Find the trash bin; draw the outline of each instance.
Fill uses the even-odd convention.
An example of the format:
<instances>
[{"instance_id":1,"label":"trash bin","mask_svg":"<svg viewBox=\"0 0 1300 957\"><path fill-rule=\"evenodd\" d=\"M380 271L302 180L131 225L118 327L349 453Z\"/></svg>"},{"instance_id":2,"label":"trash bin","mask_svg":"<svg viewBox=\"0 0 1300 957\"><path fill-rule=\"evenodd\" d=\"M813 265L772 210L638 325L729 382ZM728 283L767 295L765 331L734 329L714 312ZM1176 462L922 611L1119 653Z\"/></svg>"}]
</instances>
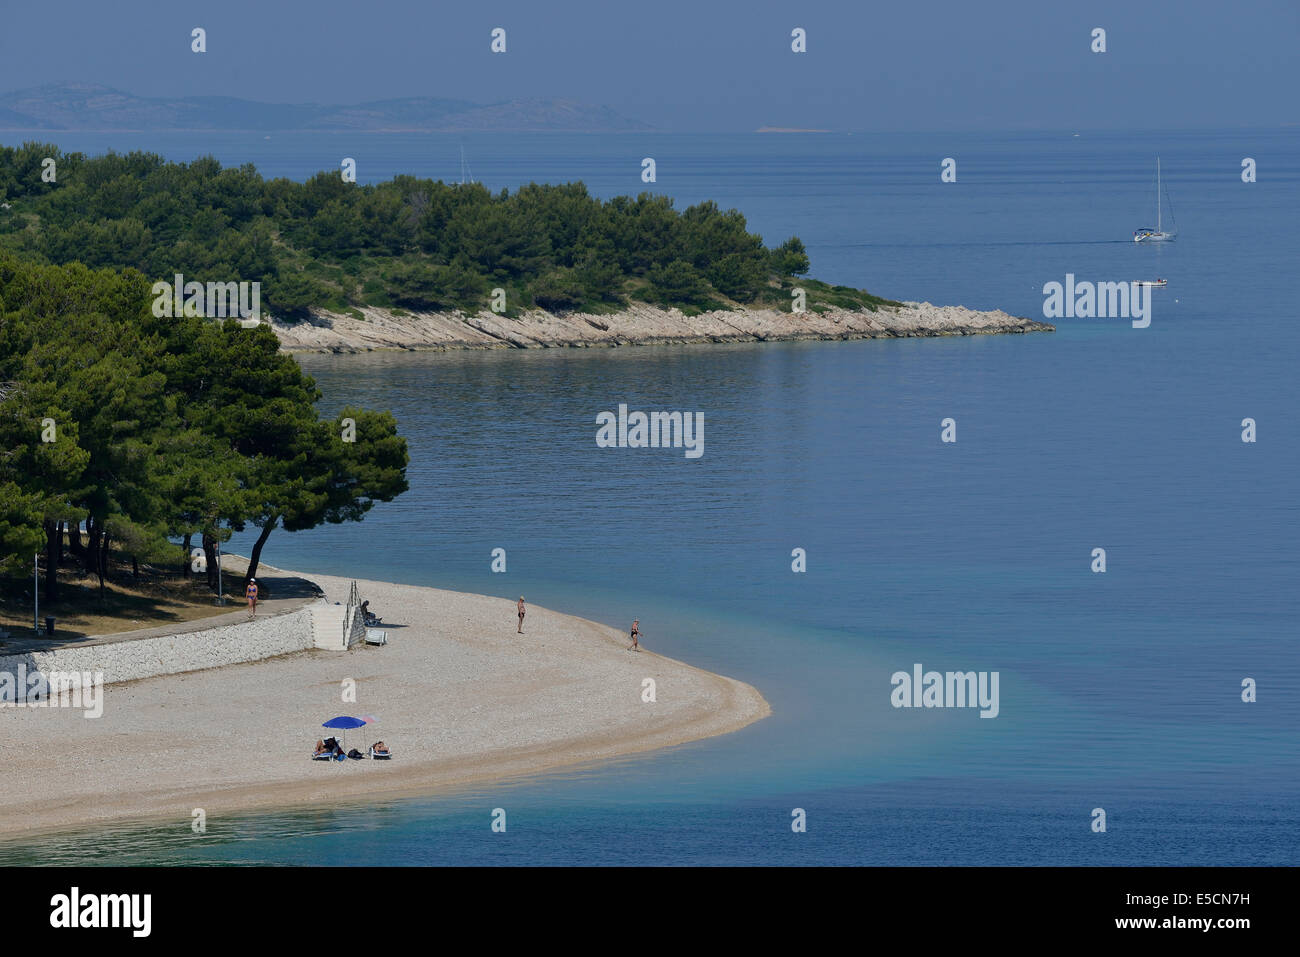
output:
<instances>
[{"instance_id":1,"label":"trash bin","mask_svg":"<svg viewBox=\"0 0 1300 957\"><path fill-rule=\"evenodd\" d=\"M55 617L51 616L47 616L45 619L46 633L49 636L53 636L55 629Z\"/></svg>"}]
</instances>

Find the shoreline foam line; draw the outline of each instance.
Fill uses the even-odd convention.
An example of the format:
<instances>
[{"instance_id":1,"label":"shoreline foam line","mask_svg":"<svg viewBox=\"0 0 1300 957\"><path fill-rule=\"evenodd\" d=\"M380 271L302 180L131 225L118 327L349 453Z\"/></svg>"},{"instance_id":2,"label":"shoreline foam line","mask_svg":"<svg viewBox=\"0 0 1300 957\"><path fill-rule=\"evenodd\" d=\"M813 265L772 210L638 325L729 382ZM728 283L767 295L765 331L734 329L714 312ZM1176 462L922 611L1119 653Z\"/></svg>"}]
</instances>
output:
<instances>
[{"instance_id":1,"label":"shoreline foam line","mask_svg":"<svg viewBox=\"0 0 1300 957\"><path fill-rule=\"evenodd\" d=\"M210 830L226 816L257 810L332 807L431 795L634 755L735 731L772 713L762 695L750 685L648 652L628 652L624 630L534 606L529 607L522 636L517 634L515 603L508 599L381 582L359 581L360 592L385 619L390 644L345 652L305 651L266 660L108 685L101 718L90 720L72 709L11 709L3 717L20 748L12 749L0 782L0 834L8 838L117 823L173 820L188 833L194 810L203 809ZM392 761L312 762L308 757L330 716L376 714L378 723L348 737L360 751L382 738L395 753ZM345 598L352 579L302 574L321 585L330 601ZM645 678L655 679L655 702L642 700ZM350 681L356 688L355 703L343 698Z\"/></svg>"}]
</instances>

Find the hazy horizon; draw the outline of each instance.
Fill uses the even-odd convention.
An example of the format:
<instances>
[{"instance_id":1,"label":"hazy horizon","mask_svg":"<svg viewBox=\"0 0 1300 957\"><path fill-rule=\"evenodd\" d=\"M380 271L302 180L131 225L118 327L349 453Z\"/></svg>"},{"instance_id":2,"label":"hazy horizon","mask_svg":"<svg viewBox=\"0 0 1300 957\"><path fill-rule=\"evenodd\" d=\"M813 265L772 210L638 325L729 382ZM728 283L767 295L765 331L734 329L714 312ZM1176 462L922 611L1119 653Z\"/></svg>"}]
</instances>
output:
<instances>
[{"instance_id":1,"label":"hazy horizon","mask_svg":"<svg viewBox=\"0 0 1300 957\"><path fill-rule=\"evenodd\" d=\"M517 0L496 3L489 10L444 8L403 0L370 9L337 0L279 6L233 0L221 5L140 0L129 12L74 1L54 21L44 7L14 7L0 42L0 90L10 92L53 84L95 83L143 97L231 97L272 104L355 104L378 100L431 97L487 104L532 97L573 100L610 109L665 132L748 132L764 126L871 132L1269 128L1300 124L1291 92L1300 86L1300 62L1292 48L1300 30L1300 7L1285 0L1252 0L1226 9L1205 0L1158 0L1137 10L1118 0L1098 0L1082 11L1008 0L991 9L955 3L876 9L815 0L798 6L769 0L711 6L664 0L650 8L616 8L590 0L543 8ZM506 29L506 53L491 53L491 30ZM791 30L807 31L807 53L791 52ZM191 52L191 29L206 30L207 52ZM1106 29L1106 53L1091 52L1092 30Z\"/></svg>"}]
</instances>

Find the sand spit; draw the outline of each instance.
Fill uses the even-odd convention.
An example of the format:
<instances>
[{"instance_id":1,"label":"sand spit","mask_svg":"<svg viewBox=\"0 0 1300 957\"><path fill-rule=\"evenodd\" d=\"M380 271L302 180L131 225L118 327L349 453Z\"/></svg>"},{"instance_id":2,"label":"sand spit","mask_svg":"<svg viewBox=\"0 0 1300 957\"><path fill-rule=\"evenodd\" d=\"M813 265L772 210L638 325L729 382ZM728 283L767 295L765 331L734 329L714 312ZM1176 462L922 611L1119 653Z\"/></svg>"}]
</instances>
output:
<instances>
[{"instance_id":1,"label":"sand spit","mask_svg":"<svg viewBox=\"0 0 1300 957\"><path fill-rule=\"evenodd\" d=\"M472 316L458 313L413 313L401 315L379 308L363 308L364 320L348 314L320 313L309 320L291 324L270 321L286 351L353 352L386 349L451 351L464 349L586 347L723 342L817 340L950 336L1054 331L1054 326L999 311L977 311L958 306L936 306L929 303L908 303L900 308L881 308L878 312L845 310L798 314L773 310L712 311L689 317L678 311L639 303L613 315L554 314L534 309L514 319L487 311Z\"/></svg>"},{"instance_id":2,"label":"sand spit","mask_svg":"<svg viewBox=\"0 0 1300 957\"><path fill-rule=\"evenodd\" d=\"M390 624L388 645L343 652L308 651L259 662L111 685L104 689L103 717L88 720L79 709L0 709L0 725L6 729L5 772L0 778L0 834L72 829L134 819L170 820L187 828L194 809L204 808L210 828L224 815L260 808L347 804L426 794L676 745L736 730L771 713L768 704L752 686L645 651L632 653L622 630L532 606L519 636L513 600L362 580L360 590ZM381 737L394 749L394 761L312 762L308 757L325 720L339 714L375 715L378 723L347 735L347 743L362 750ZM309 574L331 601L345 601L350 580ZM642 701L643 679L655 679L657 701ZM343 682L355 680L356 703L343 702Z\"/></svg>"}]
</instances>

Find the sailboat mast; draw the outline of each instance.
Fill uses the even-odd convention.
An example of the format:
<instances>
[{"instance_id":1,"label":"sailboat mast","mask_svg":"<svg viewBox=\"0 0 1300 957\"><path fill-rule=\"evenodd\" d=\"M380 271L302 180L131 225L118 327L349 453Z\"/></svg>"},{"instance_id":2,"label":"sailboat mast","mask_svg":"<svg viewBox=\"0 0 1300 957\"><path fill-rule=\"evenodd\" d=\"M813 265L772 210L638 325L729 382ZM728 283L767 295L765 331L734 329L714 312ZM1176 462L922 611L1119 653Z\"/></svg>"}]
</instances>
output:
<instances>
[{"instance_id":1,"label":"sailboat mast","mask_svg":"<svg viewBox=\"0 0 1300 957\"><path fill-rule=\"evenodd\" d=\"M1160 160L1158 156L1157 163L1157 232L1162 232L1161 207L1161 179Z\"/></svg>"}]
</instances>

